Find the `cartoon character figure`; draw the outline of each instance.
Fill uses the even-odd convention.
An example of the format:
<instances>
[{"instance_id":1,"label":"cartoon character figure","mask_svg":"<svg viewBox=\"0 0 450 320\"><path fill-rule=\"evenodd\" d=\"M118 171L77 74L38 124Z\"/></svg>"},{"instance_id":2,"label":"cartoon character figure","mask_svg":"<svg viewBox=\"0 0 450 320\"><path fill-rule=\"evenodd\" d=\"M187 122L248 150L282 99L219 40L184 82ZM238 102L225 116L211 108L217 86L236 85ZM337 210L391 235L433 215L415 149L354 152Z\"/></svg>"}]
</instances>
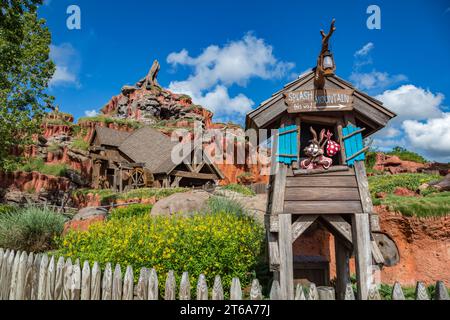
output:
<instances>
[{"instance_id":1,"label":"cartoon character figure","mask_svg":"<svg viewBox=\"0 0 450 320\"><path fill-rule=\"evenodd\" d=\"M325 129L322 130L320 134L320 140L318 140L317 134L314 128L310 127L310 130L313 136L313 140L310 140L310 145L305 148L304 151L308 158L302 161L301 164L302 169L321 169L321 168L326 170L330 168L332 164L332 159L324 156L324 147L328 140L325 136Z\"/></svg>"}]
</instances>

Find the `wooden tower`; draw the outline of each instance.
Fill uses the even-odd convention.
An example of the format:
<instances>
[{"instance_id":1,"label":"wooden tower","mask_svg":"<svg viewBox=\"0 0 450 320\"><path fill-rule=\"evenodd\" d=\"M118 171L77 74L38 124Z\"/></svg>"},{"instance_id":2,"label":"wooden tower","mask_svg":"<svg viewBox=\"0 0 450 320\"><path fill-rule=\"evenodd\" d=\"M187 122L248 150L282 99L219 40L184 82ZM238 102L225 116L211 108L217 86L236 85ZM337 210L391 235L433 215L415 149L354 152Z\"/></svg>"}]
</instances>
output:
<instances>
[{"instance_id":1,"label":"wooden tower","mask_svg":"<svg viewBox=\"0 0 450 320\"><path fill-rule=\"evenodd\" d=\"M272 174L270 180L266 221L269 263L275 279L279 280L283 297L292 300L294 296L293 269L293 242L316 221L327 228L335 239L336 267L337 278L336 289L338 299L344 297L346 286L349 282L349 258L354 255L355 259L359 299L366 299L372 282L372 266L383 264L384 260L371 232L379 231L378 216L374 214L364 161L366 150L363 139L382 129L395 114L383 106L381 102L356 89L348 82L336 76L334 60L328 48L328 41L335 30L333 21L329 34L322 32L322 47L316 67L289 84L247 115L246 128L277 130L272 138Z\"/></svg>"}]
</instances>

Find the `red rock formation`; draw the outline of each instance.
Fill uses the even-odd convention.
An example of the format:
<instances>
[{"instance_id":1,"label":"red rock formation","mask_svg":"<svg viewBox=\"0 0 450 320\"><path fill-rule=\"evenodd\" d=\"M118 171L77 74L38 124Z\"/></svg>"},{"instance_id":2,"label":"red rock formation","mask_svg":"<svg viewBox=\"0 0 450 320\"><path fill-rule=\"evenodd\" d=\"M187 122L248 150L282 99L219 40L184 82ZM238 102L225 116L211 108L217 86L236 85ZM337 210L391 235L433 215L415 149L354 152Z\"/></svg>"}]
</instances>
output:
<instances>
[{"instance_id":1,"label":"red rock formation","mask_svg":"<svg viewBox=\"0 0 450 320\"><path fill-rule=\"evenodd\" d=\"M402 161L399 157L395 156L391 156L381 153L377 153L375 166L372 168L375 170L382 171L386 171L392 174L405 173L416 173L427 168L430 164L424 164L411 161Z\"/></svg>"},{"instance_id":2,"label":"red rock formation","mask_svg":"<svg viewBox=\"0 0 450 320\"><path fill-rule=\"evenodd\" d=\"M96 217L92 217L85 220L73 220L66 223L65 223L62 235L66 235L69 231L87 231L91 225L92 226L94 224L101 223L105 221L105 217L103 216L94 216Z\"/></svg>"},{"instance_id":3,"label":"red rock formation","mask_svg":"<svg viewBox=\"0 0 450 320\"><path fill-rule=\"evenodd\" d=\"M11 188L16 189L20 191L31 192L38 192L42 190L53 191L58 190L67 191L69 188L70 180L66 178L45 175L37 172L16 172L10 173L0 172L0 188L7 189Z\"/></svg>"}]
</instances>

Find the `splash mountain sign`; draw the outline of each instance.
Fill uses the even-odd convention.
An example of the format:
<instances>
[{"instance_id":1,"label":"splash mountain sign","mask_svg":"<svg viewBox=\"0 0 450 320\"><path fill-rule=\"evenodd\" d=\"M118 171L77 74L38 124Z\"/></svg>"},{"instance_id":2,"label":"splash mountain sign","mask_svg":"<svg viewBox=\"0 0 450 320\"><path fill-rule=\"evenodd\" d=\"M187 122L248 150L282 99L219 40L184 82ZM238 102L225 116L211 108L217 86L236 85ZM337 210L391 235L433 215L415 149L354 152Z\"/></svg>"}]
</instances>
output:
<instances>
[{"instance_id":1,"label":"splash mountain sign","mask_svg":"<svg viewBox=\"0 0 450 320\"><path fill-rule=\"evenodd\" d=\"M299 90L286 93L284 95L285 102L288 107L288 112L291 113L310 112L323 111L349 111L353 110L353 96L354 90L332 89L315 89L313 90Z\"/></svg>"}]
</instances>

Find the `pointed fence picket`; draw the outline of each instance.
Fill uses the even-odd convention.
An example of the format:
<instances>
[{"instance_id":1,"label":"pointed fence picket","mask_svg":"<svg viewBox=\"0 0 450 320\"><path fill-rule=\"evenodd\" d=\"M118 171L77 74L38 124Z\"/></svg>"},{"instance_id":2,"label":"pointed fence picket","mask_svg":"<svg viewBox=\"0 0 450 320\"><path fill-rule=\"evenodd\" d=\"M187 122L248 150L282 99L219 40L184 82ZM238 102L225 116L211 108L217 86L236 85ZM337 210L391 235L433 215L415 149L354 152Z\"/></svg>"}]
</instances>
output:
<instances>
[{"instance_id":1,"label":"pointed fence picket","mask_svg":"<svg viewBox=\"0 0 450 320\"><path fill-rule=\"evenodd\" d=\"M205 275L201 273L195 287L191 285L190 278L187 272L183 273L178 284L174 271L169 271L164 282L164 295L160 297L158 275L154 269L141 268L136 286L134 282L134 274L132 266L127 266L123 275L122 268L118 263L112 271L111 263L107 263L102 273L98 262L91 263L85 260L81 269L78 259L74 264L70 258L59 257L0 249L0 300L157 300L161 298L165 300L191 300L194 293L197 300L225 300L221 276L216 276L213 285L209 287ZM229 300L264 300L262 287L257 279L253 280L250 287L243 292L239 278L233 278L230 284ZM307 288L298 284L295 291L295 300L336 300L336 295L333 287L318 287L312 282ZM449 300L449 293L443 281L437 281L432 300ZM415 295L415 300L431 300L425 284L419 281L416 286ZM279 281L274 280L270 289L269 300L279 300L282 296ZM400 284L396 281L392 290L392 300L405 300L405 296ZM368 300L381 300L381 295L377 286L372 286L369 291ZM352 285L346 285L345 300L356 300Z\"/></svg>"}]
</instances>

